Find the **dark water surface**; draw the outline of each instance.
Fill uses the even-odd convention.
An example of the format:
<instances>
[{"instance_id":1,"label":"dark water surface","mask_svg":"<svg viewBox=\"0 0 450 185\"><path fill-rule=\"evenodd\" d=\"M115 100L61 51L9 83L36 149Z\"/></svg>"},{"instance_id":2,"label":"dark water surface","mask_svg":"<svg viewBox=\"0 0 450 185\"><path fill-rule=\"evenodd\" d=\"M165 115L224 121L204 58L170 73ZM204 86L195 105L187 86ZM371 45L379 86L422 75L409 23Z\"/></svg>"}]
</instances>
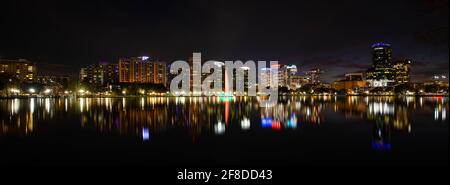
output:
<instances>
[{"instance_id":1,"label":"dark water surface","mask_svg":"<svg viewBox=\"0 0 450 185\"><path fill-rule=\"evenodd\" d=\"M261 108L255 98L175 98L158 97L138 98L55 98L7 99L0 100L0 163L25 164L217 164L259 164L263 165L278 164L294 165L299 164L448 164L449 144L448 97L310 97L282 97L276 106L269 108Z\"/></svg>"}]
</instances>

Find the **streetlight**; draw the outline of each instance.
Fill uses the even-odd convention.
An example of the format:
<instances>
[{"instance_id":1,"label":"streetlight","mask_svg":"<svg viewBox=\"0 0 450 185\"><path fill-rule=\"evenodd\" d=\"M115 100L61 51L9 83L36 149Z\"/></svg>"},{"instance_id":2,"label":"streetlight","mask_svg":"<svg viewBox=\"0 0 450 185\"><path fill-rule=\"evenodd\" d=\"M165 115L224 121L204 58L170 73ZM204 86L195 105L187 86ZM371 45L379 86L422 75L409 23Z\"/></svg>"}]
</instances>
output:
<instances>
[{"instance_id":1,"label":"streetlight","mask_svg":"<svg viewBox=\"0 0 450 185\"><path fill-rule=\"evenodd\" d=\"M31 88L27 91L30 91L28 92L32 94L36 92L37 91L33 88Z\"/></svg>"},{"instance_id":2,"label":"streetlight","mask_svg":"<svg viewBox=\"0 0 450 185\"><path fill-rule=\"evenodd\" d=\"M20 92L20 90L18 89L13 88L11 89L10 90L11 93L19 94Z\"/></svg>"},{"instance_id":3,"label":"streetlight","mask_svg":"<svg viewBox=\"0 0 450 185\"><path fill-rule=\"evenodd\" d=\"M51 93L52 90L50 89L45 89L44 93L47 94Z\"/></svg>"}]
</instances>

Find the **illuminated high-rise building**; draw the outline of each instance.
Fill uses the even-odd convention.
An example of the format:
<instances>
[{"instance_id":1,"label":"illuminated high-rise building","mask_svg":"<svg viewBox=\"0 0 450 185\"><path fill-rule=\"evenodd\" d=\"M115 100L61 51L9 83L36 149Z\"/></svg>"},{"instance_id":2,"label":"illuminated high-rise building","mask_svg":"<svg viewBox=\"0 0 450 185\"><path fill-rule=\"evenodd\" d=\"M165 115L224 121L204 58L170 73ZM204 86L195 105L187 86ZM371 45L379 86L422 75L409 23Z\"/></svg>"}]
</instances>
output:
<instances>
[{"instance_id":1,"label":"illuminated high-rise building","mask_svg":"<svg viewBox=\"0 0 450 185\"><path fill-rule=\"evenodd\" d=\"M103 64L104 68L104 81L105 85L109 85L120 82L119 81L119 71L118 64Z\"/></svg>"},{"instance_id":2,"label":"illuminated high-rise building","mask_svg":"<svg viewBox=\"0 0 450 185\"><path fill-rule=\"evenodd\" d=\"M410 60L406 59L399 59L394 63L393 67L395 70L395 82L398 84L409 83L410 81L411 62Z\"/></svg>"},{"instance_id":3,"label":"illuminated high-rise building","mask_svg":"<svg viewBox=\"0 0 450 185\"><path fill-rule=\"evenodd\" d=\"M121 58L118 63L119 67L119 82L124 83L130 82L134 82L135 77L134 79L135 69L133 63L135 63L132 59L126 58Z\"/></svg>"},{"instance_id":4,"label":"illuminated high-rise building","mask_svg":"<svg viewBox=\"0 0 450 185\"><path fill-rule=\"evenodd\" d=\"M4 59L0 59L0 74L4 74L11 75L22 81L33 81L33 80L36 75L37 71L36 64L27 60L23 59L11 60Z\"/></svg>"},{"instance_id":5,"label":"illuminated high-rise building","mask_svg":"<svg viewBox=\"0 0 450 185\"><path fill-rule=\"evenodd\" d=\"M289 77L289 89L295 90L301 88L303 85L308 84L309 81L308 80L306 76L296 75L294 75Z\"/></svg>"},{"instance_id":6,"label":"illuminated high-rise building","mask_svg":"<svg viewBox=\"0 0 450 185\"><path fill-rule=\"evenodd\" d=\"M306 73L306 77L308 81L308 84L320 84L321 82L321 75L323 72L323 71L317 68L316 69L312 69L308 71L304 72Z\"/></svg>"},{"instance_id":7,"label":"illuminated high-rise building","mask_svg":"<svg viewBox=\"0 0 450 185\"><path fill-rule=\"evenodd\" d=\"M300 85L296 82L299 82L297 77L296 76L298 70L296 65L285 65L282 70L284 75L283 76L283 85L289 88L290 89L298 89L296 88Z\"/></svg>"},{"instance_id":8,"label":"illuminated high-rise building","mask_svg":"<svg viewBox=\"0 0 450 185\"><path fill-rule=\"evenodd\" d=\"M298 70L296 65L285 65L285 70L283 71L287 74L284 75L288 76L297 75L295 74L299 71Z\"/></svg>"},{"instance_id":9,"label":"illuminated high-rise building","mask_svg":"<svg viewBox=\"0 0 450 185\"><path fill-rule=\"evenodd\" d=\"M387 68L391 68L392 66L392 49L390 44L386 43L376 43L372 45L372 51L373 67L380 69Z\"/></svg>"},{"instance_id":10,"label":"illuminated high-rise building","mask_svg":"<svg viewBox=\"0 0 450 185\"><path fill-rule=\"evenodd\" d=\"M118 82L118 65L116 64L92 64L86 67L82 68L81 67L79 79L82 84L88 84L98 88L113 84Z\"/></svg>"},{"instance_id":11,"label":"illuminated high-rise building","mask_svg":"<svg viewBox=\"0 0 450 185\"><path fill-rule=\"evenodd\" d=\"M119 82L124 83L146 83L161 84L166 85L167 77L167 67L165 62L157 61L153 61L149 60L149 57L141 56L143 57L123 58L119 59L118 69L119 73Z\"/></svg>"},{"instance_id":12,"label":"illuminated high-rise building","mask_svg":"<svg viewBox=\"0 0 450 185\"><path fill-rule=\"evenodd\" d=\"M165 62L157 61L152 61L151 60L149 68L150 67L149 73L150 77L150 82L156 84L164 84L164 86L167 82L167 66Z\"/></svg>"},{"instance_id":13,"label":"illuminated high-rise building","mask_svg":"<svg viewBox=\"0 0 450 185\"><path fill-rule=\"evenodd\" d=\"M386 43L376 43L372 45L372 52L373 58L372 56L373 63L372 67L367 72L367 81L369 82L369 86L374 87L385 87L391 85L395 82L395 71L392 64L392 52L391 45Z\"/></svg>"},{"instance_id":14,"label":"illuminated high-rise building","mask_svg":"<svg viewBox=\"0 0 450 185\"><path fill-rule=\"evenodd\" d=\"M149 57L142 56L142 57L123 58L119 59L118 66L119 64L119 82L124 83L143 83L147 82L147 78L148 76L146 75L147 65Z\"/></svg>"},{"instance_id":15,"label":"illuminated high-rise building","mask_svg":"<svg viewBox=\"0 0 450 185\"><path fill-rule=\"evenodd\" d=\"M271 78L272 73L271 72L271 68L262 68L261 71L260 78L261 76L260 82L259 84L266 87L267 88L273 86Z\"/></svg>"},{"instance_id":16,"label":"illuminated high-rise building","mask_svg":"<svg viewBox=\"0 0 450 185\"><path fill-rule=\"evenodd\" d=\"M92 85L95 87L103 87L103 86L105 82L105 72L104 65L96 64L91 64L91 65L84 67L80 69L80 82L83 84L87 84Z\"/></svg>"},{"instance_id":17,"label":"illuminated high-rise building","mask_svg":"<svg viewBox=\"0 0 450 185\"><path fill-rule=\"evenodd\" d=\"M278 64L274 65L271 65L271 70L277 70L277 73L275 74L278 79L278 86L281 87L285 87L287 86L288 70L287 66L283 64Z\"/></svg>"}]
</instances>

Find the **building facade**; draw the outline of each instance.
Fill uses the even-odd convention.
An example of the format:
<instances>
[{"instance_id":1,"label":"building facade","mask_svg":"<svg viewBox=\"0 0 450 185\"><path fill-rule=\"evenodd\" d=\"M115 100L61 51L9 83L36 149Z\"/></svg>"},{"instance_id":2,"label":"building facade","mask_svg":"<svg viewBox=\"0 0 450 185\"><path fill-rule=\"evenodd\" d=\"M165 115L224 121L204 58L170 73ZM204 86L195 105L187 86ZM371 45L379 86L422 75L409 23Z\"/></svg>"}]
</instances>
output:
<instances>
[{"instance_id":1,"label":"building facade","mask_svg":"<svg viewBox=\"0 0 450 185\"><path fill-rule=\"evenodd\" d=\"M308 84L321 84L321 75L323 72L323 71L317 68L316 69L312 69L308 71L305 72L307 80L308 80Z\"/></svg>"},{"instance_id":2,"label":"building facade","mask_svg":"<svg viewBox=\"0 0 450 185\"><path fill-rule=\"evenodd\" d=\"M399 59L394 63L393 67L395 70L395 80L396 84L400 84L409 83L410 81L411 62L410 60L406 59Z\"/></svg>"},{"instance_id":3,"label":"building facade","mask_svg":"<svg viewBox=\"0 0 450 185\"><path fill-rule=\"evenodd\" d=\"M13 76L22 81L27 81L32 82L37 72L36 64L25 59L10 60L6 59L0 59L0 74L12 75Z\"/></svg>"},{"instance_id":4,"label":"building facade","mask_svg":"<svg viewBox=\"0 0 450 185\"><path fill-rule=\"evenodd\" d=\"M148 57L142 56L144 57L123 58L119 59L118 65L118 69L119 75L118 73L120 83L144 83L161 84L165 86L167 82L167 66L165 62L157 61L151 61Z\"/></svg>"},{"instance_id":5,"label":"building facade","mask_svg":"<svg viewBox=\"0 0 450 185\"><path fill-rule=\"evenodd\" d=\"M144 83L148 80L145 78L149 77L146 73L147 65L148 61L148 57L133 57L131 58L123 58L119 59L118 65L119 69L119 82L122 83Z\"/></svg>"},{"instance_id":6,"label":"building facade","mask_svg":"<svg viewBox=\"0 0 450 185\"><path fill-rule=\"evenodd\" d=\"M109 85L114 84L119 82L119 69L118 64L105 64L103 65L104 73L104 83L107 83L104 85Z\"/></svg>"},{"instance_id":7,"label":"building facade","mask_svg":"<svg viewBox=\"0 0 450 185\"><path fill-rule=\"evenodd\" d=\"M93 64L91 65L90 65L80 69L80 82L83 84L89 84L94 85L97 87L103 86L104 80L104 70L102 65L97 64Z\"/></svg>"},{"instance_id":8,"label":"building facade","mask_svg":"<svg viewBox=\"0 0 450 185\"><path fill-rule=\"evenodd\" d=\"M308 84L309 81L308 81L307 77L299 75L292 75L294 76L290 76L289 81L289 89L294 90L296 90L302 87L303 85Z\"/></svg>"},{"instance_id":9,"label":"building facade","mask_svg":"<svg viewBox=\"0 0 450 185\"><path fill-rule=\"evenodd\" d=\"M260 77L261 77L259 85L261 85L267 88L272 87L273 87L274 84L273 83L272 77L271 68L262 68L261 71Z\"/></svg>"},{"instance_id":10,"label":"building facade","mask_svg":"<svg viewBox=\"0 0 450 185\"><path fill-rule=\"evenodd\" d=\"M153 78L152 76L149 78L152 79L153 79L153 81L151 80L151 83L158 84L164 84L164 86L167 82L167 66L165 62L157 61L155 61L150 63L153 63Z\"/></svg>"},{"instance_id":11,"label":"building facade","mask_svg":"<svg viewBox=\"0 0 450 185\"><path fill-rule=\"evenodd\" d=\"M80 77L80 83L88 85L91 85L96 88L105 87L118 82L118 65L116 64L93 64L86 67L82 68L81 67L79 79Z\"/></svg>"},{"instance_id":12,"label":"building facade","mask_svg":"<svg viewBox=\"0 0 450 185\"><path fill-rule=\"evenodd\" d=\"M395 84L395 70L392 64L392 52L391 45L386 43L376 43L372 45L372 59L373 63L371 68L367 70L367 80L369 83L370 87L386 87Z\"/></svg>"},{"instance_id":13,"label":"building facade","mask_svg":"<svg viewBox=\"0 0 450 185\"><path fill-rule=\"evenodd\" d=\"M361 73L349 73L351 74L346 74L344 79L336 81L332 84L332 88L339 91L344 91L349 94L362 93L367 86L368 86L367 82L364 78L363 74Z\"/></svg>"},{"instance_id":14,"label":"building facade","mask_svg":"<svg viewBox=\"0 0 450 185\"><path fill-rule=\"evenodd\" d=\"M293 78L296 74L298 70L296 65L285 65L282 69L283 77L282 75L283 79L284 77L282 86L288 87L288 89L292 89L291 84L292 86L292 80Z\"/></svg>"}]
</instances>

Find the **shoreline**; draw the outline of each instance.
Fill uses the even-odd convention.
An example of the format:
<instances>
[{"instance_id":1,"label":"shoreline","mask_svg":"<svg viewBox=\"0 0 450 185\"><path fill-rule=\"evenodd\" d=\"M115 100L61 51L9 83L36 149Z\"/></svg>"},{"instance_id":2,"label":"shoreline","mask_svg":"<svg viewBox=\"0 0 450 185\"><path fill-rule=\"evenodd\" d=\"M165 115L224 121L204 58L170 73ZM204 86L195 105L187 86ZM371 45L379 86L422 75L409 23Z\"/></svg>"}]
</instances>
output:
<instances>
[{"instance_id":1,"label":"shoreline","mask_svg":"<svg viewBox=\"0 0 450 185\"><path fill-rule=\"evenodd\" d=\"M89 96L18 96L4 97L0 97L0 100L7 99L19 99L42 98L55 98L53 99L62 98L157 98L155 97L174 98L181 97L190 98L194 97L199 98L206 98L210 97L213 98L222 97L220 96L174 96L170 95L164 96L148 96L138 95L116 96L107 96L95 95L91 95ZM418 95L325 95L313 94L311 95L280 95L277 97L449 97L449 95L447 94L440 94ZM264 97L262 96L221 96L224 97L240 97L238 98L245 97Z\"/></svg>"}]
</instances>

